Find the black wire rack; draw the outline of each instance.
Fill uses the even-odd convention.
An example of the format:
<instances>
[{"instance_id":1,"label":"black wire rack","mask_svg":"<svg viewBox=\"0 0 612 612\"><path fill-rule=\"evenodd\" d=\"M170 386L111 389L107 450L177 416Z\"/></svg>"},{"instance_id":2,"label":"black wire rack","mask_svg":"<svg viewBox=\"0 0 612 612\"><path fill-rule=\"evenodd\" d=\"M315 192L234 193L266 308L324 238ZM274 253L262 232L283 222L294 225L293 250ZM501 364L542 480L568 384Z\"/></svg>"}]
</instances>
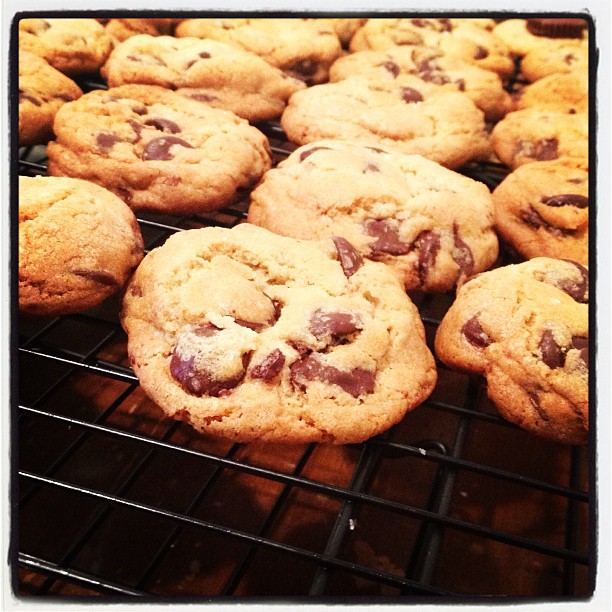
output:
<instances>
[{"instance_id":1,"label":"black wire rack","mask_svg":"<svg viewBox=\"0 0 612 612\"><path fill-rule=\"evenodd\" d=\"M502 420L487 398L484 379L455 372L438 363L439 381L430 398L389 431L357 446L236 444L195 433L188 425L170 420L143 393L128 363L125 335L118 321L119 295L88 312L51 319L17 319L17 401L13 402L13 523L12 540L13 590L19 598L108 597L246 601L264 598L302 598L306 601L361 601L390 602L429 598L446 601L476 597L585 599L593 592L592 467L588 448L569 447L542 440ZM161 245L171 233L208 225L233 226L246 218L248 194L236 205L205 216L179 217L145 213L137 215L147 251ZM438 324L454 298L452 294L432 295L413 293L431 346ZM33 175L46 173L45 147L19 149L19 174ZM275 163L294 150L275 121L258 125L270 140ZM460 170L493 188L504 176L504 168L493 163L470 165Z\"/></svg>"}]
</instances>

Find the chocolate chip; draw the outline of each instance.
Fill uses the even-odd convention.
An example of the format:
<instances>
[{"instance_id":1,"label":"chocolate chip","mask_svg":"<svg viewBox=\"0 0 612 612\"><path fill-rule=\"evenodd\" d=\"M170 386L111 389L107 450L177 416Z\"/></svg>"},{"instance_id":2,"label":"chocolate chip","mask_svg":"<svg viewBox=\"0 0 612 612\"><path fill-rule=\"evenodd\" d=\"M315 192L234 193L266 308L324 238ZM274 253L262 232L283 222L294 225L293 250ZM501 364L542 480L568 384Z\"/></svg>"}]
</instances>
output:
<instances>
[{"instance_id":1,"label":"chocolate chip","mask_svg":"<svg viewBox=\"0 0 612 612\"><path fill-rule=\"evenodd\" d=\"M413 88L404 86L400 88L402 98L404 102L409 103L414 103L423 101L423 97L421 93L417 90Z\"/></svg>"},{"instance_id":2,"label":"chocolate chip","mask_svg":"<svg viewBox=\"0 0 612 612\"><path fill-rule=\"evenodd\" d=\"M431 268L434 266L440 246L440 239L438 233L432 230L425 230L419 234L414 244L418 251L417 269L421 285L425 284Z\"/></svg>"},{"instance_id":3,"label":"chocolate chip","mask_svg":"<svg viewBox=\"0 0 612 612\"><path fill-rule=\"evenodd\" d=\"M564 58L564 62L569 65L573 64L576 61L577 57L572 53L567 53Z\"/></svg>"},{"instance_id":4,"label":"chocolate chip","mask_svg":"<svg viewBox=\"0 0 612 612\"><path fill-rule=\"evenodd\" d=\"M398 64L390 60L385 61L380 64L377 64L377 67L382 67L384 68L396 78L400 73L400 68Z\"/></svg>"},{"instance_id":5,"label":"chocolate chip","mask_svg":"<svg viewBox=\"0 0 612 612\"><path fill-rule=\"evenodd\" d=\"M556 227L548 223L531 205L528 209L521 211L519 216L522 222L531 228L535 230L542 228L551 233L558 236L571 235L576 232L573 230Z\"/></svg>"},{"instance_id":6,"label":"chocolate chip","mask_svg":"<svg viewBox=\"0 0 612 612\"><path fill-rule=\"evenodd\" d=\"M542 360L550 369L556 369L564 366L565 362L565 354L554 338L553 334L550 330L546 330L542 336L538 346L542 356Z\"/></svg>"},{"instance_id":7,"label":"chocolate chip","mask_svg":"<svg viewBox=\"0 0 612 612\"><path fill-rule=\"evenodd\" d=\"M127 59L140 63L151 65L166 66L165 62L159 58L151 54L146 54L131 54L127 56Z\"/></svg>"},{"instance_id":8,"label":"chocolate chip","mask_svg":"<svg viewBox=\"0 0 612 612\"><path fill-rule=\"evenodd\" d=\"M578 336L572 336L572 348L580 350L580 356L588 369L588 337Z\"/></svg>"},{"instance_id":9,"label":"chocolate chip","mask_svg":"<svg viewBox=\"0 0 612 612\"><path fill-rule=\"evenodd\" d=\"M530 402L542 420L547 421L549 420L549 416L543 410L541 406L539 398L537 394L533 392L528 392L528 397L529 395Z\"/></svg>"},{"instance_id":10,"label":"chocolate chip","mask_svg":"<svg viewBox=\"0 0 612 612\"><path fill-rule=\"evenodd\" d=\"M428 71L419 72L418 75L424 81L433 83L439 85L448 84L450 80L447 75L443 72L439 70L426 70Z\"/></svg>"},{"instance_id":11,"label":"chocolate chip","mask_svg":"<svg viewBox=\"0 0 612 612\"><path fill-rule=\"evenodd\" d=\"M116 134L112 133L108 133L102 132L97 135L96 142L98 146L103 149L109 149L113 147L116 143L122 141Z\"/></svg>"},{"instance_id":12,"label":"chocolate chip","mask_svg":"<svg viewBox=\"0 0 612 612\"><path fill-rule=\"evenodd\" d=\"M376 164L372 162L368 162L365 167L363 171L364 175L366 173L373 173L380 172L380 167Z\"/></svg>"},{"instance_id":13,"label":"chocolate chip","mask_svg":"<svg viewBox=\"0 0 612 612\"><path fill-rule=\"evenodd\" d=\"M576 301L580 303L588 303L588 291L589 287L588 270L583 266L577 262L565 259L569 263L573 264L577 268L582 278L578 281L571 279L562 279L557 282L556 286L566 293Z\"/></svg>"},{"instance_id":14,"label":"chocolate chip","mask_svg":"<svg viewBox=\"0 0 612 612\"><path fill-rule=\"evenodd\" d=\"M285 362L285 355L278 349L274 349L258 364L252 367L250 371L251 377L267 381L276 377L281 371Z\"/></svg>"},{"instance_id":15,"label":"chocolate chip","mask_svg":"<svg viewBox=\"0 0 612 612\"><path fill-rule=\"evenodd\" d=\"M190 98L198 101L207 103L212 102L218 99L217 97L211 94L203 93L190 93L189 96Z\"/></svg>"},{"instance_id":16,"label":"chocolate chip","mask_svg":"<svg viewBox=\"0 0 612 612\"><path fill-rule=\"evenodd\" d=\"M172 146L177 145L188 148L193 148L191 145L182 139L174 136L166 136L164 137L155 138L148 142L143 151L142 158L144 161L153 160L167 161L173 159L173 155L171 155L170 150Z\"/></svg>"},{"instance_id":17,"label":"chocolate chip","mask_svg":"<svg viewBox=\"0 0 612 612\"><path fill-rule=\"evenodd\" d=\"M588 208L588 198L578 194L560 194L543 198L541 200L543 204L554 207L571 206L578 208Z\"/></svg>"},{"instance_id":18,"label":"chocolate chip","mask_svg":"<svg viewBox=\"0 0 612 612\"><path fill-rule=\"evenodd\" d=\"M354 313L350 313L330 311L322 309L318 309L310 316L309 329L315 337L320 338L330 335L332 338L344 335L349 335L363 328L360 317Z\"/></svg>"},{"instance_id":19,"label":"chocolate chip","mask_svg":"<svg viewBox=\"0 0 612 612\"><path fill-rule=\"evenodd\" d=\"M387 219L367 219L364 225L365 232L370 236L375 237L377 240L370 245L370 253L374 257L386 254L393 255L404 255L410 251L411 245L405 242L400 239L397 226L393 224Z\"/></svg>"},{"instance_id":20,"label":"chocolate chip","mask_svg":"<svg viewBox=\"0 0 612 612\"><path fill-rule=\"evenodd\" d=\"M480 349L485 348L491 344L492 340L482 328L478 319L476 316L473 316L465 322L461 329L461 332L468 341L474 346Z\"/></svg>"},{"instance_id":21,"label":"chocolate chip","mask_svg":"<svg viewBox=\"0 0 612 612\"><path fill-rule=\"evenodd\" d=\"M555 137L550 139L541 139L535 143L533 157L539 161L554 160L558 158L558 141Z\"/></svg>"},{"instance_id":22,"label":"chocolate chip","mask_svg":"<svg viewBox=\"0 0 612 612\"><path fill-rule=\"evenodd\" d=\"M479 60L487 58L489 56L489 52L486 48L479 45L475 50L473 55L473 59L475 60Z\"/></svg>"},{"instance_id":23,"label":"chocolate chip","mask_svg":"<svg viewBox=\"0 0 612 612\"><path fill-rule=\"evenodd\" d=\"M159 117L151 117L145 121L145 125L154 127L158 130L168 133L177 133L181 131L180 127L173 121L171 120Z\"/></svg>"},{"instance_id":24,"label":"chocolate chip","mask_svg":"<svg viewBox=\"0 0 612 612\"><path fill-rule=\"evenodd\" d=\"M119 280L111 273L105 270L97 270L77 269L71 271L74 275L89 279L100 284L108 286L116 286L120 284Z\"/></svg>"},{"instance_id":25,"label":"chocolate chip","mask_svg":"<svg viewBox=\"0 0 612 612\"><path fill-rule=\"evenodd\" d=\"M474 260L472 252L470 248L460 236L456 224L453 225L454 243L454 248L452 254L453 260L456 262L460 269L460 276L468 277L472 274L474 265Z\"/></svg>"},{"instance_id":26,"label":"chocolate chip","mask_svg":"<svg viewBox=\"0 0 612 612\"><path fill-rule=\"evenodd\" d=\"M454 81L459 91L464 92L466 88L465 80L461 78Z\"/></svg>"},{"instance_id":27,"label":"chocolate chip","mask_svg":"<svg viewBox=\"0 0 612 612\"><path fill-rule=\"evenodd\" d=\"M315 152L319 150L332 150L328 147L322 146L314 146L309 149L302 151L299 156L299 162L303 161L308 157Z\"/></svg>"},{"instance_id":28,"label":"chocolate chip","mask_svg":"<svg viewBox=\"0 0 612 612\"><path fill-rule=\"evenodd\" d=\"M296 73L302 77L309 77L313 76L316 72L318 68L317 64L314 60L310 59L305 59L298 62L289 68L290 71Z\"/></svg>"},{"instance_id":29,"label":"chocolate chip","mask_svg":"<svg viewBox=\"0 0 612 612\"><path fill-rule=\"evenodd\" d=\"M335 246L342 269L346 277L349 278L360 269L363 263L363 258L351 243L343 237L335 236L331 238Z\"/></svg>"},{"instance_id":30,"label":"chocolate chip","mask_svg":"<svg viewBox=\"0 0 612 612\"><path fill-rule=\"evenodd\" d=\"M375 387L375 374L362 368L355 368L347 372L338 369L333 366L322 364L316 355L312 354L295 362L290 366L291 378L292 383L298 388L305 389L309 382L316 380L329 384L337 385L355 398L361 395L373 392Z\"/></svg>"},{"instance_id":31,"label":"chocolate chip","mask_svg":"<svg viewBox=\"0 0 612 612\"><path fill-rule=\"evenodd\" d=\"M235 318L235 323L243 327L250 329L259 333L267 326L264 323L252 322L237 318Z\"/></svg>"},{"instance_id":32,"label":"chocolate chip","mask_svg":"<svg viewBox=\"0 0 612 612\"><path fill-rule=\"evenodd\" d=\"M203 51L198 54L200 58L204 59L208 59L211 58L211 54L209 52L205 51Z\"/></svg>"}]
</instances>

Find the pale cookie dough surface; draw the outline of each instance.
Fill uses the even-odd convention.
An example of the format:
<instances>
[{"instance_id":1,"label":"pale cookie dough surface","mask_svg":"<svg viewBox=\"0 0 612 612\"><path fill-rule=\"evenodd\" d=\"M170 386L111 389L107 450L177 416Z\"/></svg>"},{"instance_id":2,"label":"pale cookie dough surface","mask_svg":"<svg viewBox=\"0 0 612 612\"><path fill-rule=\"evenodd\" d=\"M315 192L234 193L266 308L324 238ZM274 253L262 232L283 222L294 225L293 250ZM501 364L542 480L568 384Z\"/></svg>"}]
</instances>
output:
<instances>
[{"instance_id":1,"label":"pale cookie dough surface","mask_svg":"<svg viewBox=\"0 0 612 612\"><path fill-rule=\"evenodd\" d=\"M458 92L440 92L438 87L411 75L400 75L391 81L370 82L366 77L352 77L336 83L329 83L308 88L293 95L281 118L281 124L290 141L301 145L324 139L337 139L350 140L373 146L379 145L406 154L419 154L450 168L456 168L471 160L486 158L490 152L490 139L485 127L484 115L466 94Z\"/></svg>"},{"instance_id":2,"label":"pale cookie dough surface","mask_svg":"<svg viewBox=\"0 0 612 612\"><path fill-rule=\"evenodd\" d=\"M39 316L56 316L83 311L99 304L106 298L122 289L143 256L143 241L134 214L119 198L97 185L78 179L50 177L19 177L19 308L22 313Z\"/></svg>"},{"instance_id":3,"label":"pale cookie dough surface","mask_svg":"<svg viewBox=\"0 0 612 612\"><path fill-rule=\"evenodd\" d=\"M84 95L77 101L65 104L56 115L54 126L56 137L47 147L50 174L83 178L100 184L118 195L135 210L152 210L168 213L197 213L220 208L238 197L240 189L252 187L271 165L268 141L264 134L231 112L211 107L160 87L143 85L126 85L106 90L97 90Z\"/></svg>"},{"instance_id":4,"label":"pale cookie dough surface","mask_svg":"<svg viewBox=\"0 0 612 612\"><path fill-rule=\"evenodd\" d=\"M68 77L54 68L43 59L35 54L23 50L19 54L19 82L18 86L19 118L18 142L21 147L36 144L44 144L53 137L53 122L56 114L60 107L67 102L77 99L82 95L82 91L78 85Z\"/></svg>"},{"instance_id":5,"label":"pale cookie dough surface","mask_svg":"<svg viewBox=\"0 0 612 612\"><path fill-rule=\"evenodd\" d=\"M350 142L327 140L300 147L276 168L269 171L251 195L248 221L280 234L303 239L320 239L337 235L345 237L363 257L383 262L392 268L406 288L427 291L448 291L470 276L491 266L497 257L498 243L493 227L493 206L490 192L485 185L416 155L404 155Z\"/></svg>"},{"instance_id":6,"label":"pale cookie dough surface","mask_svg":"<svg viewBox=\"0 0 612 612\"><path fill-rule=\"evenodd\" d=\"M482 69L459 58L445 55L438 51L425 47L396 47L383 51L362 51L349 54L337 60L330 69L330 81L334 82L358 75L364 76L376 80L392 80L401 74L410 74L448 91L464 91L484 113L487 120L493 121L499 119L513 108L512 98L504 88L500 76L491 71Z\"/></svg>"},{"instance_id":7,"label":"pale cookie dough surface","mask_svg":"<svg viewBox=\"0 0 612 612\"><path fill-rule=\"evenodd\" d=\"M305 88L303 81L290 77L258 56L234 45L209 39L189 38L176 38L168 36L135 35L116 47L104 67L103 72L110 87L131 84L157 85L171 89L189 98L200 101L215 107L229 110L250 121L270 120L280 116L290 96L296 91Z\"/></svg>"},{"instance_id":8,"label":"pale cookie dough surface","mask_svg":"<svg viewBox=\"0 0 612 612\"><path fill-rule=\"evenodd\" d=\"M240 18L203 19L198 18L183 20L176 28L175 35L179 37L190 37L207 38L232 43L258 55L270 64L305 82L309 85L321 83L327 80L329 67L342 53L341 43L332 23L329 19L267 18L244 19Z\"/></svg>"},{"instance_id":9,"label":"pale cookie dough surface","mask_svg":"<svg viewBox=\"0 0 612 612\"><path fill-rule=\"evenodd\" d=\"M436 382L435 362L425 343L424 329L417 310L389 269L380 263L361 260L346 240L302 241L279 236L248 223L231 228L209 228L179 232L144 258L125 294L121 321L127 333L130 362L144 390L169 416L190 423L196 430L240 441L262 440L291 443L316 442L348 443L362 441L390 427L429 396Z\"/></svg>"},{"instance_id":10,"label":"pale cookie dough surface","mask_svg":"<svg viewBox=\"0 0 612 612\"><path fill-rule=\"evenodd\" d=\"M588 439L588 271L576 262L547 258L536 258L524 263L508 266L481 274L464 284L438 329L435 340L437 358L450 367L484 375L487 380L488 394L504 418L535 434L563 443L584 445Z\"/></svg>"},{"instance_id":11,"label":"pale cookie dough surface","mask_svg":"<svg viewBox=\"0 0 612 612\"><path fill-rule=\"evenodd\" d=\"M491 141L494 152L504 164L514 169L522 165L536 161L548 161L566 157L588 157L588 114L582 113L571 114L527 108L510 113L494 126L491 135Z\"/></svg>"},{"instance_id":12,"label":"pale cookie dough surface","mask_svg":"<svg viewBox=\"0 0 612 612\"><path fill-rule=\"evenodd\" d=\"M589 213L588 184L588 163L585 159L564 158L553 161L535 162L521 166L508 175L493 192L496 228L501 237L509 243L524 257L531 258L542 256L571 259L588 266L589 235L588 230Z\"/></svg>"},{"instance_id":13,"label":"pale cookie dough surface","mask_svg":"<svg viewBox=\"0 0 612 612\"><path fill-rule=\"evenodd\" d=\"M105 30L104 26L94 19L38 18L34 19L22 19L19 23L19 49L29 51L45 59L48 63L61 72L70 76L97 71L106 60L112 49L112 40Z\"/></svg>"},{"instance_id":14,"label":"pale cookie dough surface","mask_svg":"<svg viewBox=\"0 0 612 612\"><path fill-rule=\"evenodd\" d=\"M385 50L398 46L424 46L439 50L446 55L458 58L480 67L497 73L504 79L514 72L514 63L510 55L510 51L504 42L493 34L485 25L491 25L490 20L464 18L446 19L401 18L397 19L379 18L370 20L355 33L351 40L350 51L375 50Z\"/></svg>"}]
</instances>

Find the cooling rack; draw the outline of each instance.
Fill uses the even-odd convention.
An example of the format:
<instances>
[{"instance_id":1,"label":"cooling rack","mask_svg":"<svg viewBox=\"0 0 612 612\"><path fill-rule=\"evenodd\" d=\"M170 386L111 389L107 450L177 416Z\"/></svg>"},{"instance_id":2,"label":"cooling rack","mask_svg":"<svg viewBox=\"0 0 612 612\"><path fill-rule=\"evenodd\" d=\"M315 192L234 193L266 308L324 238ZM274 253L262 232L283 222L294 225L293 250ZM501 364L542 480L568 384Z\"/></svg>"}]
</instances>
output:
<instances>
[{"instance_id":1,"label":"cooling rack","mask_svg":"<svg viewBox=\"0 0 612 612\"><path fill-rule=\"evenodd\" d=\"M487 398L484 379L455 372L438 363L439 381L430 398L389 431L360 444L347 446L236 444L195 433L188 425L170 420L144 395L128 363L125 335L118 321L120 298L115 296L88 312L56 318L28 319L15 316L12 491L13 523L11 549L12 583L15 594L25 598L167 598L194 601L245 601L286 598L308 601L449 601L478 597L583 599L593 592L593 479L589 449L563 446L536 438L501 419ZM232 226L244 220L248 206L248 193L239 203L210 215L183 217L144 213L137 215L147 252L162 244L172 233L206 225ZM430 349L439 322L454 298L452 294L430 295L411 292L425 326ZM46 174L44 146L19 149L19 174ZM257 125L270 139L275 164L293 151L277 121ZM504 167L493 163L469 165L459 170L492 188L504 177Z\"/></svg>"}]
</instances>

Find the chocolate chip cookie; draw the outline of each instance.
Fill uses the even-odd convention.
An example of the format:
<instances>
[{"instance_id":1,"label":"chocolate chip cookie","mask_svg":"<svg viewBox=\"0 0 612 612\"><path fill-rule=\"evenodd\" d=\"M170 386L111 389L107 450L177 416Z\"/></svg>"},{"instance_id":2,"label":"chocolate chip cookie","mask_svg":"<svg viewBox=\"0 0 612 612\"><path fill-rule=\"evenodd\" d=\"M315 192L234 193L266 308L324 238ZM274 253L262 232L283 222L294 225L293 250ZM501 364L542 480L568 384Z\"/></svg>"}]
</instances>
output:
<instances>
[{"instance_id":1,"label":"chocolate chip cookie","mask_svg":"<svg viewBox=\"0 0 612 612\"><path fill-rule=\"evenodd\" d=\"M500 237L512 245L517 252L527 258L543 256L570 259L588 265L588 221L589 217L588 204L588 163L585 159L563 158L558 160L535 162L521 166L508 175L493 192L493 200L495 207L495 225Z\"/></svg>"},{"instance_id":2,"label":"chocolate chip cookie","mask_svg":"<svg viewBox=\"0 0 612 612\"><path fill-rule=\"evenodd\" d=\"M258 56L234 45L209 39L189 38L177 38L166 36L135 35L115 48L102 71L111 87L129 84L139 84L163 86L192 99L204 102L212 106L229 110L250 121L270 120L280 116L291 94L306 87L303 81L291 77Z\"/></svg>"},{"instance_id":3,"label":"chocolate chip cookie","mask_svg":"<svg viewBox=\"0 0 612 612\"><path fill-rule=\"evenodd\" d=\"M441 51L419 46L401 47L397 46L384 51L360 51L342 57L335 62L330 69L330 82L336 82L358 74L376 80L391 80L402 74L411 74L444 90L465 92L484 113L488 121L497 121L513 108L513 102L510 95L504 88L500 76L491 71L479 68L461 59L443 54Z\"/></svg>"},{"instance_id":4,"label":"chocolate chip cookie","mask_svg":"<svg viewBox=\"0 0 612 612\"><path fill-rule=\"evenodd\" d=\"M19 131L18 140L20 146L25 146L45 143L53 137L53 123L55 115L61 106L67 102L79 98L83 93L79 86L68 77L51 66L42 58L32 53L25 51L21 51L18 58L19 72L18 94L19 112Z\"/></svg>"},{"instance_id":5,"label":"chocolate chip cookie","mask_svg":"<svg viewBox=\"0 0 612 612\"><path fill-rule=\"evenodd\" d=\"M89 92L76 101L65 104L56 115L54 126L56 137L47 147L49 174L56 176L73 176L96 182L114 192L135 210L151 210L169 213L195 213L218 209L238 197L242 188L248 188L255 184L271 164L268 140L264 134L231 112L211 107L161 87L144 85L125 85L120 87Z\"/></svg>"},{"instance_id":6,"label":"chocolate chip cookie","mask_svg":"<svg viewBox=\"0 0 612 612\"><path fill-rule=\"evenodd\" d=\"M283 235L304 239L319 239L339 235L347 239L363 258L384 262L392 268L406 289L439 292L451 290L472 274L485 270L493 264L498 252L498 243L493 227L493 212L491 194L486 186L420 156L399 154L380 148L343 141L317 141L299 148L276 168L269 171L251 195L248 221Z\"/></svg>"},{"instance_id":7,"label":"chocolate chip cookie","mask_svg":"<svg viewBox=\"0 0 612 612\"><path fill-rule=\"evenodd\" d=\"M477 66L497 73L503 78L509 77L514 72L514 63L509 50L504 42L490 31L491 21L487 20L464 18L395 18L372 18L353 35L350 45L350 51L377 50L385 50L398 46L424 46L439 50L445 54L462 59Z\"/></svg>"},{"instance_id":8,"label":"chocolate chip cookie","mask_svg":"<svg viewBox=\"0 0 612 612\"><path fill-rule=\"evenodd\" d=\"M435 351L441 361L451 367L483 375L487 378L488 395L497 407L501 416L527 430L555 441L571 444L585 444L588 439L588 272L582 265L568 260L536 258L530 261L493 270L477 276L463 285L438 329L435 340Z\"/></svg>"},{"instance_id":9,"label":"chocolate chip cookie","mask_svg":"<svg viewBox=\"0 0 612 612\"><path fill-rule=\"evenodd\" d=\"M179 37L207 38L235 44L261 57L270 64L279 68L294 77L302 80L309 85L321 83L327 80L329 67L342 53L341 43L332 23L326 19L276 18L263 18L245 19L239 18L205 19L186 19L176 26L175 35Z\"/></svg>"},{"instance_id":10,"label":"chocolate chip cookie","mask_svg":"<svg viewBox=\"0 0 612 612\"><path fill-rule=\"evenodd\" d=\"M111 18L105 25L106 32L111 38L115 45L126 40L131 37L141 34L145 34L155 36L172 35L175 25L181 20L176 18Z\"/></svg>"},{"instance_id":11,"label":"chocolate chip cookie","mask_svg":"<svg viewBox=\"0 0 612 612\"><path fill-rule=\"evenodd\" d=\"M19 49L29 51L43 58L52 66L61 72L70 76L97 71L106 60L112 49L112 42L103 25L95 19L36 18L19 20Z\"/></svg>"},{"instance_id":12,"label":"chocolate chip cookie","mask_svg":"<svg viewBox=\"0 0 612 612\"><path fill-rule=\"evenodd\" d=\"M569 41L562 44L549 44L528 53L521 59L521 74L528 82L534 82L548 75L557 73L580 72L587 75L589 68L589 50L588 43L583 41Z\"/></svg>"},{"instance_id":13,"label":"chocolate chip cookie","mask_svg":"<svg viewBox=\"0 0 612 612\"><path fill-rule=\"evenodd\" d=\"M24 314L40 316L56 316L83 311L99 304L105 299L121 290L143 256L143 242L135 216L125 203L108 191L94 184L78 179L51 177L23 177L19 178L18 208L19 222L19 309Z\"/></svg>"},{"instance_id":14,"label":"chocolate chip cookie","mask_svg":"<svg viewBox=\"0 0 612 612\"><path fill-rule=\"evenodd\" d=\"M544 77L525 87L516 98L516 106L518 110L529 108L573 114L589 112L589 78L587 72L578 71L563 73L554 73Z\"/></svg>"},{"instance_id":15,"label":"chocolate chip cookie","mask_svg":"<svg viewBox=\"0 0 612 612\"><path fill-rule=\"evenodd\" d=\"M387 429L428 397L436 382L435 364L426 342L420 315L391 271L384 264L363 260L347 240L339 236L321 241L301 241L277 235L248 223L230 229L211 227L180 232L146 256L126 290L121 320L127 333L130 362L145 392L171 417L188 422L199 431L240 441L260 440L291 443L313 442L342 443L359 442Z\"/></svg>"},{"instance_id":16,"label":"chocolate chip cookie","mask_svg":"<svg viewBox=\"0 0 612 612\"><path fill-rule=\"evenodd\" d=\"M490 142L482 113L465 93L440 91L437 86L411 75L398 75L394 80L373 82L365 77L355 76L336 83L327 83L296 92L291 98L281 118L281 125L291 142L302 145L324 139L339 139L350 140L373 146L381 146L406 154L419 154L450 168L456 168L471 160L485 158L490 154Z\"/></svg>"},{"instance_id":17,"label":"chocolate chip cookie","mask_svg":"<svg viewBox=\"0 0 612 612\"><path fill-rule=\"evenodd\" d=\"M493 129L491 135L491 142L494 152L502 162L513 169L530 162L555 160L564 157L588 157L588 115L583 113L572 114L534 109L529 108L508 113Z\"/></svg>"}]
</instances>

